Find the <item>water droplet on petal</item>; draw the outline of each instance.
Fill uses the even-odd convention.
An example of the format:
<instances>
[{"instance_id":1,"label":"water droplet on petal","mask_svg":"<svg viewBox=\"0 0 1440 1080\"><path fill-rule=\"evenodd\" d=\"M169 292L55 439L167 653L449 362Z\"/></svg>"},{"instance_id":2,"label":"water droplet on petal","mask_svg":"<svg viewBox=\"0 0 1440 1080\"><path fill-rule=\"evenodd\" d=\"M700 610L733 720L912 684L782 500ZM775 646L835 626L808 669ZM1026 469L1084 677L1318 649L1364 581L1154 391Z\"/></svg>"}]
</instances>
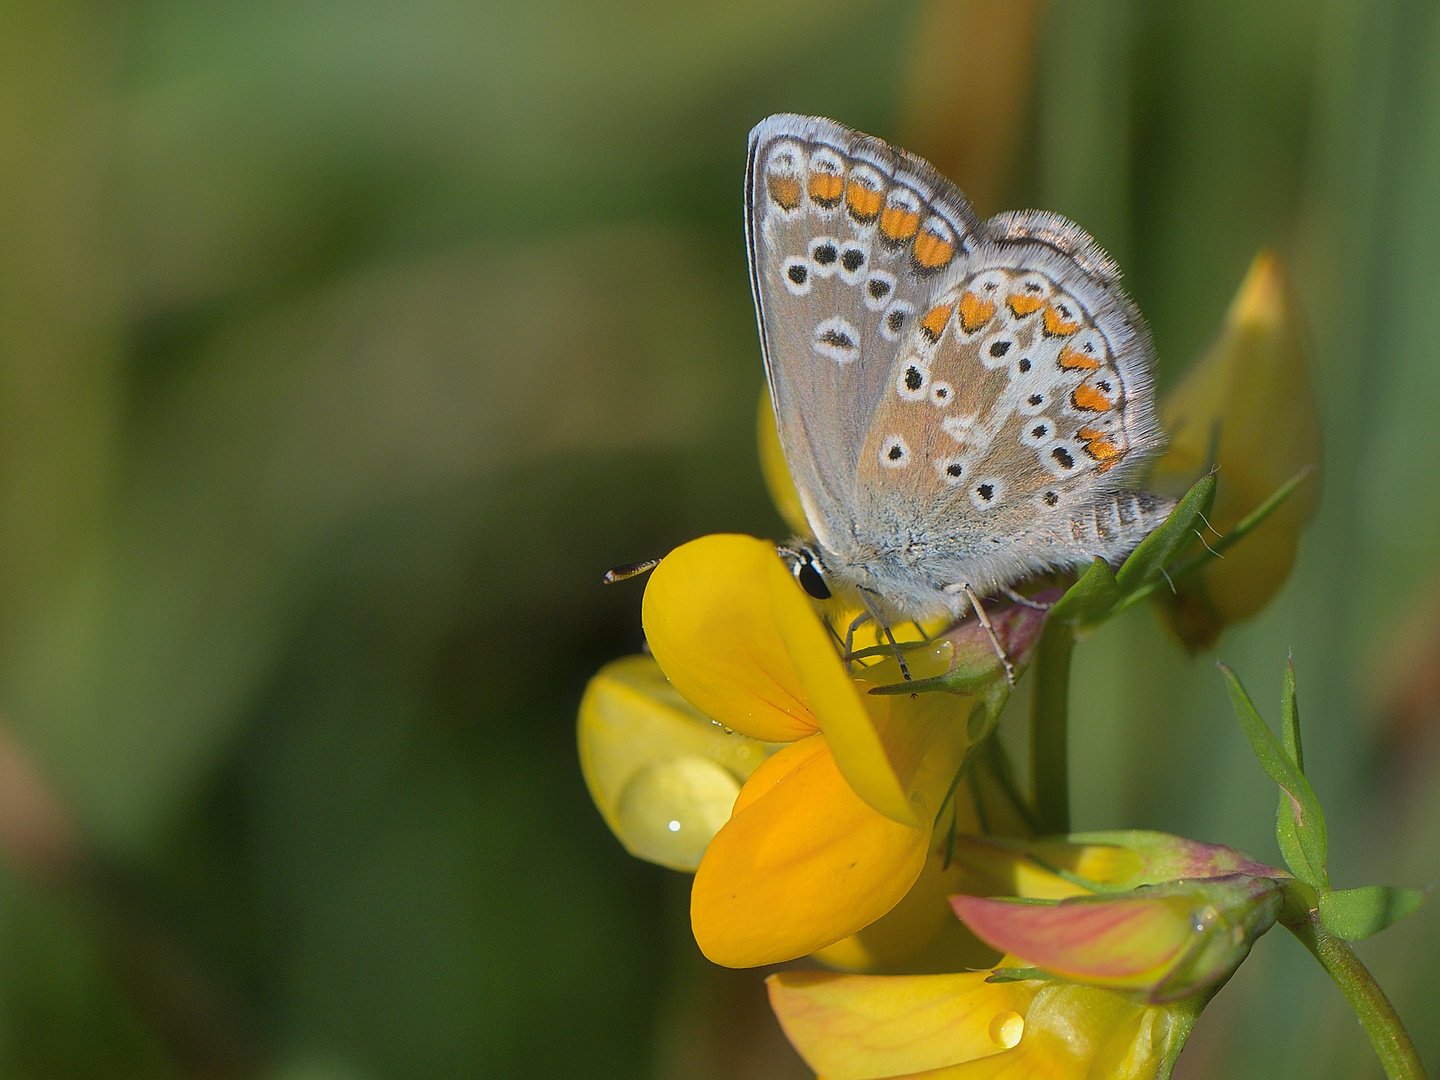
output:
<instances>
[{"instance_id":1,"label":"water droplet on petal","mask_svg":"<svg viewBox=\"0 0 1440 1080\"><path fill-rule=\"evenodd\" d=\"M989 1036L992 1042L1006 1049L1014 1048L1019 1043L1024 1032L1025 1022L1021 1015L1012 1011L1007 1011L996 1014L989 1026Z\"/></svg>"},{"instance_id":2,"label":"water droplet on petal","mask_svg":"<svg viewBox=\"0 0 1440 1080\"><path fill-rule=\"evenodd\" d=\"M657 760L639 771L626 783L617 800L616 813L619 834L629 850L637 856L675 869L693 871L712 837L729 818L740 784L730 772L706 757L686 756Z\"/></svg>"}]
</instances>

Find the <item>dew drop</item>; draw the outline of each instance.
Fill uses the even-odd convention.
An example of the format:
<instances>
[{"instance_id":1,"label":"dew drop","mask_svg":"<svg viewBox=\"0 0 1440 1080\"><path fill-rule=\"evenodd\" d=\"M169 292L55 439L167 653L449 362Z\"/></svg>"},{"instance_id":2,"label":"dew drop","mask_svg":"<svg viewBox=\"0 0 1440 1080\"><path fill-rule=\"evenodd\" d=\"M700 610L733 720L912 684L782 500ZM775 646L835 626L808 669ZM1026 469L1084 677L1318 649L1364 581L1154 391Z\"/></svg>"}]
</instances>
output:
<instances>
[{"instance_id":1,"label":"dew drop","mask_svg":"<svg viewBox=\"0 0 1440 1080\"><path fill-rule=\"evenodd\" d=\"M989 1036L992 1042L1006 1049L1014 1048L1019 1043L1024 1032L1025 1022L1021 1015L1012 1011L1007 1011L996 1014L989 1026Z\"/></svg>"}]
</instances>

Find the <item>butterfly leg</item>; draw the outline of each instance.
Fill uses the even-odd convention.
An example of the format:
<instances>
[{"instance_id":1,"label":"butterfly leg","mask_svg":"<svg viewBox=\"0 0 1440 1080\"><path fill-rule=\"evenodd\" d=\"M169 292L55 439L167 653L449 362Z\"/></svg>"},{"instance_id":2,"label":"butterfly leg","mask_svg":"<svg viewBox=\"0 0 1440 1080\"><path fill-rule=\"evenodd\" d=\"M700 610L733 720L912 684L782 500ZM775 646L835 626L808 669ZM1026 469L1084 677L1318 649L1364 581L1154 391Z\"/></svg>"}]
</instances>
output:
<instances>
[{"instance_id":1,"label":"butterfly leg","mask_svg":"<svg viewBox=\"0 0 1440 1080\"><path fill-rule=\"evenodd\" d=\"M1040 611L1049 611L1053 604L1038 603L1008 587L1001 590L1004 595L1014 602L1030 609Z\"/></svg>"},{"instance_id":2,"label":"butterfly leg","mask_svg":"<svg viewBox=\"0 0 1440 1080\"><path fill-rule=\"evenodd\" d=\"M868 590L862 587L857 590L866 607L868 616L873 618L882 631L894 654L903 677L904 681L909 682L913 680L906 661L888 624L878 613L871 604L867 596ZM852 624L852 633L854 628L856 624Z\"/></svg>"},{"instance_id":3,"label":"butterfly leg","mask_svg":"<svg viewBox=\"0 0 1440 1080\"><path fill-rule=\"evenodd\" d=\"M844 641L844 658L847 666L853 663L852 657L853 649L853 641L856 630L862 625L873 617L871 612L867 609L855 617L850 624L847 630Z\"/></svg>"},{"instance_id":4,"label":"butterfly leg","mask_svg":"<svg viewBox=\"0 0 1440 1080\"><path fill-rule=\"evenodd\" d=\"M1008 684L1013 688L1016 681L1014 668L995 632L983 605L968 583L962 583L959 588L966 596L970 602L978 620L986 632L997 655L1003 666Z\"/></svg>"}]
</instances>

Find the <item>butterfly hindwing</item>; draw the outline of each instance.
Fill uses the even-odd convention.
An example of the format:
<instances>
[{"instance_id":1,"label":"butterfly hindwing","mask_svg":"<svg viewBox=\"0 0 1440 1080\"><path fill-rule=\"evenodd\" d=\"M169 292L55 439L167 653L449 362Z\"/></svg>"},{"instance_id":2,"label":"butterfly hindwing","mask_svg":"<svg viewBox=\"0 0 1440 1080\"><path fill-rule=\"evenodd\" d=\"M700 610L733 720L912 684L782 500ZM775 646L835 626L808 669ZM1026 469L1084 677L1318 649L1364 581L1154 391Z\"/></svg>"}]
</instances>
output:
<instances>
[{"instance_id":1,"label":"butterfly hindwing","mask_svg":"<svg viewBox=\"0 0 1440 1080\"><path fill-rule=\"evenodd\" d=\"M964 272L944 281L898 352L891 385L883 389L860 460L858 487L869 495L869 518L878 521L894 518L896 506L908 507L913 524L924 534L972 531L1003 538L1046 531L1040 526L1078 513L1102 496L1120 489L1126 476L1156 443L1148 370L1148 343L1132 309L1115 288L1047 245L1020 238L978 244Z\"/></svg>"}]
</instances>

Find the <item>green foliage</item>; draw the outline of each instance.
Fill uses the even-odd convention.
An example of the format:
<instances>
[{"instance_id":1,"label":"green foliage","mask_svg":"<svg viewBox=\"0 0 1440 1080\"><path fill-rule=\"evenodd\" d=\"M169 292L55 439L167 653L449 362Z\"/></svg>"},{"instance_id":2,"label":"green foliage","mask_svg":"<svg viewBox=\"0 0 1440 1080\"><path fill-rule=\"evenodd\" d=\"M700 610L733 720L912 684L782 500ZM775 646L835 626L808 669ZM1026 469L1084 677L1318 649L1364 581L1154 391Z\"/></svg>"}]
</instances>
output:
<instances>
[{"instance_id":1,"label":"green foliage","mask_svg":"<svg viewBox=\"0 0 1440 1080\"><path fill-rule=\"evenodd\" d=\"M1085 572L1055 605L1050 612L1050 619L1055 622L1076 626L1092 625L1101 621L1114 607L1121 597L1115 574L1104 560L1097 557Z\"/></svg>"},{"instance_id":2,"label":"green foliage","mask_svg":"<svg viewBox=\"0 0 1440 1080\"><path fill-rule=\"evenodd\" d=\"M1322 921L1329 931L1347 941L1361 940L1382 930L1415 912L1425 900L1426 894L1419 889L1376 885L1346 890L1333 890L1322 894L1319 899L1319 910Z\"/></svg>"},{"instance_id":3,"label":"green foliage","mask_svg":"<svg viewBox=\"0 0 1440 1080\"><path fill-rule=\"evenodd\" d=\"M1283 856L1292 873L1302 881L1321 892L1328 888L1326 827L1318 800L1299 766L1280 744L1258 713L1239 680L1227 666L1219 664L1226 681L1233 708L1263 769L1282 790L1282 805L1277 834ZM1286 713L1293 711L1293 683L1286 697L1290 703Z\"/></svg>"},{"instance_id":4,"label":"green foliage","mask_svg":"<svg viewBox=\"0 0 1440 1080\"><path fill-rule=\"evenodd\" d=\"M1215 499L1216 477L1212 471L1198 480L1180 500L1164 522L1147 537L1130 555L1115 576L1116 584L1121 594L1129 594L1163 573L1176 556L1193 543L1197 523L1208 513Z\"/></svg>"}]
</instances>

